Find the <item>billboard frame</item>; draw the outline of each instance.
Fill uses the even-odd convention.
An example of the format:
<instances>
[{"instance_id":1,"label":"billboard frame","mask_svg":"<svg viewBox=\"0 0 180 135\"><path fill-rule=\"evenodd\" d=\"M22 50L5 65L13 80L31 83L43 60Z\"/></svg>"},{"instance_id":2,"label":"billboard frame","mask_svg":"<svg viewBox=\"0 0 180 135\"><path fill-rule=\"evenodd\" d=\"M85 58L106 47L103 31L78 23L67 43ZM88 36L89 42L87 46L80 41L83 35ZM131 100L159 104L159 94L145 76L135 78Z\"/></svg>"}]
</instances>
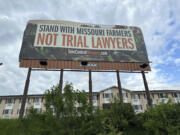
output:
<instances>
[{"instance_id":1,"label":"billboard frame","mask_svg":"<svg viewBox=\"0 0 180 135\"><path fill-rule=\"evenodd\" d=\"M89 72L89 102L91 106L93 105L92 98L93 100L92 94L93 90L92 89L92 72L116 72L117 80L119 95L120 102L123 103L123 96L121 83L120 78L120 73L118 72L129 73L141 73L142 75L143 80L146 93L147 97L148 105L148 107L151 107L152 105L152 101L150 97L150 94L148 84L146 78L145 73L149 73L147 71L143 71L144 68L146 68L147 64L143 64L141 65L142 71L121 71L117 70L113 71L105 71L89 70L85 70L85 67L84 70L66 70L60 69L62 70L50 69L51 70L45 69L38 69L28 68L28 71L26 80L25 84L24 91L22 98L22 103L21 105L19 117L20 119L23 118L24 115L25 105L26 100L29 87L31 72L32 71L60 71L60 78L59 82L60 92L60 96L62 95L63 81L63 73L64 71L69 72Z\"/></svg>"},{"instance_id":2,"label":"billboard frame","mask_svg":"<svg viewBox=\"0 0 180 135\"><path fill-rule=\"evenodd\" d=\"M23 38L23 44L27 44L26 48L21 47L21 50L19 60L19 66L23 68L28 68L28 71L23 94L22 101L19 118L23 118L24 115L25 103L27 96L30 81L31 71L60 71L60 78L59 82L60 92L60 96L62 95L63 81L63 71L88 72L89 74L89 102L92 106L92 72L116 72L118 88L120 101L123 102L122 87L121 88L120 73L118 72L129 73L141 73L143 78L144 86L146 91L148 103L148 106L152 106L152 102L150 98L149 88L147 82L145 74L147 71L151 71L150 64L147 53L142 32L139 28L135 27L134 28L135 29L139 29L139 31L135 31L137 37L140 38L138 42L140 44L139 48L143 49L141 50L137 50L141 52L139 57L134 60L131 60L130 58L126 58L125 62L124 60L119 60L119 56L121 56L125 55L124 57L127 57L126 54L119 54L118 57L114 57L116 55L111 55L116 59L111 60L107 60L107 59L102 57L102 61L96 56L95 60L89 60L85 59L81 56L78 60L74 59L56 59L56 56L52 59L48 57L41 57L44 55L38 55L38 52L43 48L36 48L37 50L36 54L38 59L33 59L31 52L27 51L30 47L33 50L35 47L33 43L34 43L35 39L34 34L36 34L36 30L33 25L37 25L39 22L43 23L47 23L54 22L58 24L65 24L67 23L69 25L73 24L76 26L89 27L91 24L95 28L102 27L99 25L94 24L80 23L65 21L58 22L58 21L37 20L32 21L34 20L28 22L33 24L31 25L27 25L26 29L24 33L25 36L26 34L26 38ZM129 27L133 28L134 27L128 26L113 25L114 29L119 29L121 28L125 29ZM51 51L47 53L48 55L52 53L54 49L50 49ZM130 57L139 55L136 53ZM25 51L22 49L28 49ZM132 53L126 53L129 54L134 54ZM28 26L29 28L28 30L27 28ZM121 59L123 59L123 57L121 57ZM47 50L47 47L46 49L43 50ZM133 35L134 37L134 32Z\"/></svg>"}]
</instances>

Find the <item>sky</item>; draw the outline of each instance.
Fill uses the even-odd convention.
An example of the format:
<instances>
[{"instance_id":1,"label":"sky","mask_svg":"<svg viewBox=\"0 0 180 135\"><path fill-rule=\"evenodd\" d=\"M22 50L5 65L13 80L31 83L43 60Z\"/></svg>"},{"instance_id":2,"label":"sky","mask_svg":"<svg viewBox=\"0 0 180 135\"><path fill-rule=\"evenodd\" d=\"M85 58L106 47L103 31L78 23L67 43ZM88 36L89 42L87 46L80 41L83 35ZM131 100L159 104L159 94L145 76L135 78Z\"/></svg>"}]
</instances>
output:
<instances>
[{"instance_id":1,"label":"sky","mask_svg":"<svg viewBox=\"0 0 180 135\"><path fill-rule=\"evenodd\" d=\"M149 59L151 62L151 71L146 74L147 79L150 90L180 90L180 10L180 1L178 0L131 0L0 0L0 60L3 64L0 68L0 95L7 95L22 94L23 92L28 69L24 68L19 68L19 54L22 43L23 33L25 29L26 25L29 20L61 20L108 25L121 25L136 26L140 27L143 33ZM31 77L29 89L29 94L41 94L43 93L52 86L57 84L59 81L60 72L31 71ZM99 91L117 84L116 73L109 73L92 73L93 91ZM64 78L63 83L70 82L72 83L75 89L84 90L88 91L88 73L72 72L64 72ZM120 73L122 87L131 90L144 90L144 86L141 74L137 73Z\"/></svg>"}]
</instances>

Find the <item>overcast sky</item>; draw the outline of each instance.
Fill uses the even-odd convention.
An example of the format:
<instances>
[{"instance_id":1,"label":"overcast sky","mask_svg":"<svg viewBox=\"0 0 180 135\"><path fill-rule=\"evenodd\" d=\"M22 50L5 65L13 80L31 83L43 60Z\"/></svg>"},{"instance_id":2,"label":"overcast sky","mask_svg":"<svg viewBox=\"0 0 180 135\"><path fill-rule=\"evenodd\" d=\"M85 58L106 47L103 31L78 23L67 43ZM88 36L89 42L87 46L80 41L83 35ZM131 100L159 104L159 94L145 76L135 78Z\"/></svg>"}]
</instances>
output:
<instances>
[{"instance_id":1,"label":"overcast sky","mask_svg":"<svg viewBox=\"0 0 180 135\"><path fill-rule=\"evenodd\" d=\"M180 0L111 0L0 0L0 60L3 64L0 68L0 95L22 94L27 74L27 69L19 68L19 56L20 48L22 43L23 33L27 23L30 20L63 20L90 23L96 24L113 25L117 24L122 25L137 26L141 28L144 35L146 46L151 64L152 71L146 75L150 90L163 89L176 89L180 90L180 11ZM59 72L42 72L32 72L31 80L29 90L29 94L35 94L44 93L44 91L59 82ZM93 85L93 91L97 91L117 84L116 77L116 73L92 73ZM130 74L120 73L122 87L133 90L144 90L143 80L141 74ZM88 73L66 72L64 74L64 82L72 82L75 88L88 91Z\"/></svg>"}]
</instances>

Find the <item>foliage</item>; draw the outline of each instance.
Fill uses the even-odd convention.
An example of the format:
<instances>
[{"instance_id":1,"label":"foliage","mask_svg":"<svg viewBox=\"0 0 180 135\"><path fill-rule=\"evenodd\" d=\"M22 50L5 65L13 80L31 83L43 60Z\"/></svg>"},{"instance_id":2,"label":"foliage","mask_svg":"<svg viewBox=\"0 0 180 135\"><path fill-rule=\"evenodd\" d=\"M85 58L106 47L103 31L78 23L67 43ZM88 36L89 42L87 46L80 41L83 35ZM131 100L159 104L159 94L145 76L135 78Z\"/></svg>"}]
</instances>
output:
<instances>
[{"instance_id":1,"label":"foliage","mask_svg":"<svg viewBox=\"0 0 180 135\"><path fill-rule=\"evenodd\" d=\"M170 103L166 104L162 104L158 106L154 107L156 108L151 108L145 112L142 116L144 122L143 123L143 127L148 131L149 135L151 134L158 135L162 135L166 134L171 135L175 135L180 134L180 104L175 104Z\"/></svg>"},{"instance_id":2,"label":"foliage","mask_svg":"<svg viewBox=\"0 0 180 135\"><path fill-rule=\"evenodd\" d=\"M149 108L148 110L143 113L137 114L134 120L130 122L129 129L126 133L131 134L136 131L137 135L176 135L180 135L180 104L174 104L170 102L166 104L161 104L154 107Z\"/></svg>"},{"instance_id":3,"label":"foliage","mask_svg":"<svg viewBox=\"0 0 180 135\"><path fill-rule=\"evenodd\" d=\"M46 111L38 113L36 109L31 108L28 114L25 118L21 119L0 119L0 134L3 135L180 135L180 104L174 104L170 102L166 104L162 104L155 107L149 108L145 113L135 114L133 109L131 105L123 103L116 99L114 103L111 103L110 108L102 110L89 105L88 100L87 93L84 91L75 90L71 84L67 83L64 88L64 92L61 96L60 90L58 85L52 87L45 92L45 96L46 104L45 102Z\"/></svg>"},{"instance_id":4,"label":"foliage","mask_svg":"<svg viewBox=\"0 0 180 135\"><path fill-rule=\"evenodd\" d=\"M104 118L105 122L104 126L106 127L105 130L106 134L107 133L111 132L117 134L127 130L129 125L130 120L134 118L135 116L135 114L132 106L131 105L131 104L124 103L120 102L120 100L115 99L114 103L111 103L110 108L111 109L103 110L104 114Z\"/></svg>"},{"instance_id":5,"label":"foliage","mask_svg":"<svg viewBox=\"0 0 180 135\"><path fill-rule=\"evenodd\" d=\"M0 135L20 135L19 124L20 124L18 120L16 119L0 119Z\"/></svg>"},{"instance_id":6,"label":"foliage","mask_svg":"<svg viewBox=\"0 0 180 135\"><path fill-rule=\"evenodd\" d=\"M46 103L45 104L46 108L46 112L41 113L37 113L34 109L31 109L30 112L26 118L22 120L23 126L24 129L25 127L25 131L29 130L31 135L32 134L39 134L37 135L46 134L52 134L69 135L73 134L75 135L84 134L88 135L95 134L99 133L102 129L101 126L101 122L100 111L95 109L91 106L88 104L87 95L84 91L74 90L72 84L66 84L64 88L64 92L61 96L60 91L58 85L53 87L46 91L45 96ZM54 111L51 111L53 107ZM99 127L101 128L96 128Z\"/></svg>"}]
</instances>

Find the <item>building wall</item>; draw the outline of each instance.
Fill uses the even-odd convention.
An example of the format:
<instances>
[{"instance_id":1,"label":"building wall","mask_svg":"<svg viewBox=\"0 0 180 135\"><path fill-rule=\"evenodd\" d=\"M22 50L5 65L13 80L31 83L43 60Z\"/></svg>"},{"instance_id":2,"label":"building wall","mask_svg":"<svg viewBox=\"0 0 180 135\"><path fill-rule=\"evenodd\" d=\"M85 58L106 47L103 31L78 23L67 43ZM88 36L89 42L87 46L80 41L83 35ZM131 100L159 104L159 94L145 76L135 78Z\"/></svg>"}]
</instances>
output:
<instances>
[{"instance_id":1,"label":"building wall","mask_svg":"<svg viewBox=\"0 0 180 135\"><path fill-rule=\"evenodd\" d=\"M5 107L5 100L4 99L0 99L1 100L0 109L0 118L2 118L3 111Z\"/></svg>"},{"instance_id":2,"label":"building wall","mask_svg":"<svg viewBox=\"0 0 180 135\"><path fill-rule=\"evenodd\" d=\"M110 88L102 91L100 91L99 95L100 93L100 108L103 108L103 104L107 104L113 102L114 100L119 98L119 92L117 88ZM131 101L130 92L126 90L123 89L122 91L123 95L123 102L126 103L131 103ZM113 95L109 98L105 97L105 94L108 94Z\"/></svg>"},{"instance_id":3,"label":"building wall","mask_svg":"<svg viewBox=\"0 0 180 135\"><path fill-rule=\"evenodd\" d=\"M21 97L20 95L18 96L0 96L0 118L18 118L21 105ZM136 113L144 112L147 108L147 101L145 91L132 91L124 89L123 90L123 102L126 103L131 103ZM101 109L103 109L103 105L109 104L109 103L113 102L115 98L119 99L119 95L118 88L116 87L110 87L97 93L93 93L93 105L100 108ZM163 103L167 103L169 99L173 102L180 102L180 91L171 91L162 90L160 91L150 91L151 95L153 94L152 98L152 102L154 106ZM42 95L29 95L26 101L25 112L24 116L27 112L26 110L30 109L30 107L33 107L39 110L40 111L45 111L45 105L44 107L45 101ZM12 109L13 111L8 114L4 114L6 109ZM9 104L8 101L8 99L12 99L13 102ZM176 93L175 97L174 94L174 93Z\"/></svg>"},{"instance_id":4,"label":"building wall","mask_svg":"<svg viewBox=\"0 0 180 135\"><path fill-rule=\"evenodd\" d=\"M0 98L1 99L0 110L0 118L18 118L19 116L19 114L21 106L21 99L20 97L12 96L13 97L9 96L7 97L5 96ZM36 108L34 109L39 109L39 111L43 111L45 110L45 106L44 105L45 101L43 100L41 99L43 99L43 95L39 96L40 95L36 96L37 95L29 97L28 97L25 104L25 108L24 115L28 112L26 111L32 107ZM7 103L8 99L12 99L14 100L13 103ZM7 114L5 113L7 112L4 112L8 110L14 110L12 111ZM39 99L38 102L35 102L35 98L38 98Z\"/></svg>"}]
</instances>

